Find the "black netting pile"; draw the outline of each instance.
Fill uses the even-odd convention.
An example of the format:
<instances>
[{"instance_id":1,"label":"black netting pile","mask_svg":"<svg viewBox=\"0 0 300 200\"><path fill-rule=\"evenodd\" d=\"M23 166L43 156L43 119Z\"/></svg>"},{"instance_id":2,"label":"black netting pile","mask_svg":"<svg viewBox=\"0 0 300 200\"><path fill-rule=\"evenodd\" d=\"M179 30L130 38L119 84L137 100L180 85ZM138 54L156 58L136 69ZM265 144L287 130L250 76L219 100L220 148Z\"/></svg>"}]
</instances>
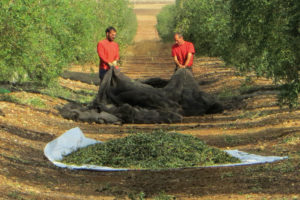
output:
<instances>
[{"instance_id":1,"label":"black netting pile","mask_svg":"<svg viewBox=\"0 0 300 200\"><path fill-rule=\"evenodd\" d=\"M180 69L175 72L169 81L158 78L152 78L145 81L136 81L131 79L115 68L113 68L107 72L101 84L97 96L90 106L85 106L73 104L68 104L61 109L61 113L65 118L89 122L104 123L167 123L180 122L184 116L194 116L222 112L224 108L210 96L199 90L198 84L189 70L185 69Z\"/></svg>"}]
</instances>

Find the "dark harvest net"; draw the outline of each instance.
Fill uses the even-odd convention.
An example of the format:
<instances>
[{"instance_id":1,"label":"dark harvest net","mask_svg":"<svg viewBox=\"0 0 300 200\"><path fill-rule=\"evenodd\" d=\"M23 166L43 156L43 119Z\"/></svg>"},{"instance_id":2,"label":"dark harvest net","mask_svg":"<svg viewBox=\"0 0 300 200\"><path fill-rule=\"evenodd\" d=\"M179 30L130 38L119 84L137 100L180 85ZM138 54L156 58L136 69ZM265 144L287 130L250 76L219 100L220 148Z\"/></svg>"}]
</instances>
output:
<instances>
[{"instance_id":1,"label":"dark harvest net","mask_svg":"<svg viewBox=\"0 0 300 200\"><path fill-rule=\"evenodd\" d=\"M170 123L181 122L184 116L195 116L223 112L223 106L219 103L211 96L199 90L199 86L189 69L180 69L175 72L169 81L163 80L159 78L152 78L145 81L135 81L126 76L119 70L112 68L106 74L101 84L97 96L89 106L85 106L72 103L66 105L61 109L61 113L65 118L87 122L106 123Z\"/></svg>"}]
</instances>

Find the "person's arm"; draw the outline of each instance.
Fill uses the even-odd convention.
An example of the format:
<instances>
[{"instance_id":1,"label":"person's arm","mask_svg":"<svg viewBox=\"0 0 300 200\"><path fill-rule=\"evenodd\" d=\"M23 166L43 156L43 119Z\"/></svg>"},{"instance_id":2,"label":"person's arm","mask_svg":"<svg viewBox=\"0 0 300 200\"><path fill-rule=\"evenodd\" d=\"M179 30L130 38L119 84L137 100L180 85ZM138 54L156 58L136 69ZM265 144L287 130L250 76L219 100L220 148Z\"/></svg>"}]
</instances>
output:
<instances>
[{"instance_id":1,"label":"person's arm","mask_svg":"<svg viewBox=\"0 0 300 200\"><path fill-rule=\"evenodd\" d=\"M116 49L116 56L115 60L118 61L119 61L120 57L119 54L119 46L117 44Z\"/></svg>"},{"instance_id":2,"label":"person's arm","mask_svg":"<svg viewBox=\"0 0 300 200\"><path fill-rule=\"evenodd\" d=\"M117 44L116 49L116 55L114 61L112 63L113 66L117 66L118 64L119 58L120 60L119 51L119 47Z\"/></svg>"},{"instance_id":3,"label":"person's arm","mask_svg":"<svg viewBox=\"0 0 300 200\"><path fill-rule=\"evenodd\" d=\"M180 64L178 60L176 55L172 58L174 58L174 61L176 65L180 68L184 68L184 66Z\"/></svg>"},{"instance_id":4,"label":"person's arm","mask_svg":"<svg viewBox=\"0 0 300 200\"><path fill-rule=\"evenodd\" d=\"M184 67L187 67L190 62L190 61L192 57L192 53L188 53L187 59L184 65Z\"/></svg>"}]
</instances>

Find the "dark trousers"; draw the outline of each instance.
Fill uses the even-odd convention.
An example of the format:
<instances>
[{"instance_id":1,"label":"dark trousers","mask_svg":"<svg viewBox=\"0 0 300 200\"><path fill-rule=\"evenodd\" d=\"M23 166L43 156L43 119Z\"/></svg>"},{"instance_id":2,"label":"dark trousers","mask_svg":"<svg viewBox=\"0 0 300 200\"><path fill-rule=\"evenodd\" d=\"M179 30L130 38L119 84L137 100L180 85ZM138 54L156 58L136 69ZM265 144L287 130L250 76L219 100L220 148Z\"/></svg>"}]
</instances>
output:
<instances>
[{"instance_id":1,"label":"dark trousers","mask_svg":"<svg viewBox=\"0 0 300 200\"><path fill-rule=\"evenodd\" d=\"M102 81L104 77L108 70L103 69L99 69L99 73L100 83Z\"/></svg>"}]
</instances>

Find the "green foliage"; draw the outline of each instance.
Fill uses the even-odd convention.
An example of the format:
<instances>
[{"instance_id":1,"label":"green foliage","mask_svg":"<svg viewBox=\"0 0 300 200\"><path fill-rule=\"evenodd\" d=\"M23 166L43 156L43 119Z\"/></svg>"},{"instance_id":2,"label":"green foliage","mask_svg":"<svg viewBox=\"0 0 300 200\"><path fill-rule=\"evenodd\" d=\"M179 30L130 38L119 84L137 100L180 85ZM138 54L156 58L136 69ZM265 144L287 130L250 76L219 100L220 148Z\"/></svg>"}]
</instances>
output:
<instances>
[{"instance_id":1,"label":"green foliage","mask_svg":"<svg viewBox=\"0 0 300 200\"><path fill-rule=\"evenodd\" d=\"M24 1L2 1L0 4L0 36L1 34L0 43L0 67L1 71L0 76L0 81L23 82L30 80L38 80L43 84L57 74L60 69L58 63L55 63L56 51L59 48L55 38L50 36L44 29L43 24L45 21L46 14L45 9L39 9L38 3L32 0L26 2ZM47 76L43 76L43 74L47 74Z\"/></svg>"},{"instance_id":2,"label":"green foliage","mask_svg":"<svg viewBox=\"0 0 300 200\"><path fill-rule=\"evenodd\" d=\"M231 10L232 36L230 40L230 53L224 57L226 62L235 66L242 71L255 71L258 76L264 76L272 79L277 83L283 83L282 91L280 100L293 106L297 104L298 95L300 88L298 72L299 68L299 33L300 29L299 24L299 15L300 3L296 0L257 0L247 1L231 0Z\"/></svg>"},{"instance_id":3,"label":"green foliage","mask_svg":"<svg viewBox=\"0 0 300 200\"><path fill-rule=\"evenodd\" d=\"M165 15L171 18L175 16L175 28L169 31L169 33L176 31L184 34L185 39L192 41L194 43L197 53L202 55L221 56L227 64L237 67L240 71L244 72L255 71L258 76L263 76L274 79L275 84L281 85L282 91L279 97L279 104L289 104L290 108L298 105L298 95L300 91L299 68L300 50L300 33L300 1L296 0L251 0L247 1L233 0L177 0L173 15Z\"/></svg>"},{"instance_id":4,"label":"green foliage","mask_svg":"<svg viewBox=\"0 0 300 200\"><path fill-rule=\"evenodd\" d=\"M119 139L111 140L103 144L99 144L91 145L85 148L83 148L64 157L62 162L69 163L73 163L78 165L85 164L90 164L104 166L108 166L120 168L149 168L153 169L168 168L189 167L210 165L234 162L239 162L239 160L230 156L225 152L218 149L207 146L203 141L195 137L176 133L166 133L161 131L157 131L150 134L140 133Z\"/></svg>"},{"instance_id":5,"label":"green foliage","mask_svg":"<svg viewBox=\"0 0 300 200\"><path fill-rule=\"evenodd\" d=\"M129 5L129 1L127 0L109 0L111 1L104 0L100 0L100 2L98 5L98 18L102 23L103 25L98 27L103 29L101 31L102 36L98 35L98 39L97 41L104 38L105 34L104 32L107 27L111 25L115 27L117 30L117 36L116 41L120 45L121 49L124 49L133 39L135 35L137 27L137 23L136 16L133 11L133 8ZM99 11L102 10L101 12Z\"/></svg>"},{"instance_id":6,"label":"green foliage","mask_svg":"<svg viewBox=\"0 0 300 200\"><path fill-rule=\"evenodd\" d=\"M164 41L171 41L173 38L175 27L175 26L176 6L172 4L164 7L162 9L158 15L157 16L157 23L156 27L159 35L163 40Z\"/></svg>"},{"instance_id":7,"label":"green foliage","mask_svg":"<svg viewBox=\"0 0 300 200\"><path fill-rule=\"evenodd\" d=\"M4 88L0 88L0 94L10 93L10 91L9 90Z\"/></svg>"},{"instance_id":8,"label":"green foliage","mask_svg":"<svg viewBox=\"0 0 300 200\"><path fill-rule=\"evenodd\" d=\"M197 54L203 55L220 56L226 50L229 38L230 38L230 5L228 0L177 0L175 9L171 6L162 10L162 11L158 16L158 23L157 27L159 33L162 32L161 37L165 40L169 38L169 35L175 32L179 32L183 34L185 39L194 43ZM167 28L171 29L168 32ZM162 37L167 35L168 37Z\"/></svg>"},{"instance_id":9,"label":"green foliage","mask_svg":"<svg viewBox=\"0 0 300 200\"><path fill-rule=\"evenodd\" d=\"M112 25L116 27L120 37L119 41L121 49L125 47L133 38L136 28L136 19L132 9L127 0L113 0L109 1L101 0L97 1L91 0L80 1L68 0L47 0L41 1L35 0L21 1L23 0L13 1L4 0L0 2L0 81L16 83L32 82L41 85L47 85L58 76L68 64L77 63L96 62L98 59L95 49L98 41L105 37L105 28Z\"/></svg>"},{"instance_id":10,"label":"green foliage","mask_svg":"<svg viewBox=\"0 0 300 200\"><path fill-rule=\"evenodd\" d=\"M194 43L197 53L203 55L218 56L222 55L226 48L227 48L228 40L230 36L230 19L229 0L191 0L187 1L182 1L178 6L178 13L176 16L176 32L183 32L185 39L192 41Z\"/></svg>"}]
</instances>

